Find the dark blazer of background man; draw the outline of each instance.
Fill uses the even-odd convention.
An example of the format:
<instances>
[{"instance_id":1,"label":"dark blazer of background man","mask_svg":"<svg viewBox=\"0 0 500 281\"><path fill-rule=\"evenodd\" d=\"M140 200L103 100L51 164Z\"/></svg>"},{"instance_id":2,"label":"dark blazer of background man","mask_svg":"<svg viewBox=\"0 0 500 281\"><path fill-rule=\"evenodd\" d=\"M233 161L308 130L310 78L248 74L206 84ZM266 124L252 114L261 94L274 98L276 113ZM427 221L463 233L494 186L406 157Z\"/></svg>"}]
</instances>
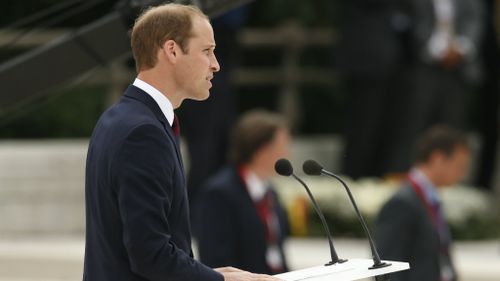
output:
<instances>
[{"instance_id":1,"label":"dark blazer of background man","mask_svg":"<svg viewBox=\"0 0 500 281\"><path fill-rule=\"evenodd\" d=\"M258 275L232 268L212 269L194 260L191 249L189 211L183 166L177 140L178 125L174 117L173 109L178 108L184 99L204 100L208 97L212 79L219 66L214 54L215 43L212 28L206 16L195 7L172 4L166 4L146 11L138 18L132 30L131 43L138 73L137 78L118 102L103 113L95 128L89 145L86 170L86 244L83 279L91 281L103 280L163 280L272 280L271 277Z\"/></svg>"},{"instance_id":2,"label":"dark blazer of background man","mask_svg":"<svg viewBox=\"0 0 500 281\"><path fill-rule=\"evenodd\" d=\"M402 272L391 274L391 281L418 281L422 280L431 281L454 281L458 279L450 254L451 237L443 215L439 197L436 188L455 185L466 173L469 160L469 150L464 137L460 134L444 127L436 127L429 130L417 141L416 152L416 162L408 175L408 179L390 200L385 204L380 212L376 222L376 242L382 259L406 261L410 263L410 269Z\"/></svg>"},{"instance_id":3,"label":"dark blazer of background man","mask_svg":"<svg viewBox=\"0 0 500 281\"><path fill-rule=\"evenodd\" d=\"M231 163L209 179L203 188L195 217L200 258L202 262L213 267L228 266L233 266L249 271L270 274L282 273L288 270L283 250L283 241L288 233L288 226L286 213L280 203L276 193L269 183L269 179L274 173L274 162L288 154L289 133L284 123L278 115L261 111L254 111L244 115L237 124L233 132L231 143Z\"/></svg>"}]
</instances>

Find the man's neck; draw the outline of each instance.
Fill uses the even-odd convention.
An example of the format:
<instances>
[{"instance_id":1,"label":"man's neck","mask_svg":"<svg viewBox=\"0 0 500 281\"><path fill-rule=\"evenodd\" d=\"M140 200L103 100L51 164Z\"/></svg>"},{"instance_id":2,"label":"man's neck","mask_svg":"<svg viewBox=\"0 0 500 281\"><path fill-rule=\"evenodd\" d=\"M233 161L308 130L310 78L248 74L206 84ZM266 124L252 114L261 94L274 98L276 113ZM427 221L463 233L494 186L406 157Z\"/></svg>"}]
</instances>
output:
<instances>
[{"instance_id":1,"label":"man's neck","mask_svg":"<svg viewBox=\"0 0 500 281\"><path fill-rule=\"evenodd\" d=\"M432 183L434 187L439 188L439 184L436 180L436 176L435 173L433 173L432 169L431 169L425 165L421 164L422 165L417 165L416 168L427 177L428 180Z\"/></svg>"},{"instance_id":2,"label":"man's neck","mask_svg":"<svg viewBox=\"0 0 500 281\"><path fill-rule=\"evenodd\" d=\"M251 171L262 181L264 181L264 182L269 180L269 173L259 165L255 163L250 163L248 164L247 165L247 169Z\"/></svg>"},{"instance_id":3,"label":"man's neck","mask_svg":"<svg viewBox=\"0 0 500 281\"><path fill-rule=\"evenodd\" d=\"M174 82L170 83L161 75L160 75L158 71L150 70L140 71L137 77L141 80L147 83L155 88L168 98L169 101L171 102L174 109L178 108L182 102L182 100L177 93L176 88ZM169 75L165 75L165 77L170 77Z\"/></svg>"}]
</instances>

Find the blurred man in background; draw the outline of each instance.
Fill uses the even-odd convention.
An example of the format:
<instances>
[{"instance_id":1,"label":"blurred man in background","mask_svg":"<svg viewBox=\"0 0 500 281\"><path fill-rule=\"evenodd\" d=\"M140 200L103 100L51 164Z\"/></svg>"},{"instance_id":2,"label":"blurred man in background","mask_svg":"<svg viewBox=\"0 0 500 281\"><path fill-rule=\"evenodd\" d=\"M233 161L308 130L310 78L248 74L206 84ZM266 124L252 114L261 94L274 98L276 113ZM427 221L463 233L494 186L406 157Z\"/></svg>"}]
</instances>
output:
<instances>
[{"instance_id":1,"label":"blurred man in background","mask_svg":"<svg viewBox=\"0 0 500 281\"><path fill-rule=\"evenodd\" d=\"M383 161L392 153L397 144L388 142L397 128L405 125L400 115L399 109L404 99L409 60L408 36L409 20L405 5L406 1L392 0L362 1L343 0L339 1L340 7L339 38L338 45L335 49L336 62L340 73L341 83L347 94L345 141L346 145L343 160L343 173L355 179L363 177L383 176L388 170L387 164Z\"/></svg>"},{"instance_id":2,"label":"blurred man in background","mask_svg":"<svg viewBox=\"0 0 500 281\"><path fill-rule=\"evenodd\" d=\"M483 82L478 92L479 98L479 114L478 127L481 138L481 145L478 154L478 165L475 184L481 187L488 189L493 190L495 177L495 169L498 169L496 162L498 147L498 137L500 128L499 123L500 78L500 1L496 0L485 0L485 7L486 13L484 19L486 23L485 28L481 51L481 55L483 64Z\"/></svg>"},{"instance_id":3,"label":"blurred man in background","mask_svg":"<svg viewBox=\"0 0 500 281\"><path fill-rule=\"evenodd\" d=\"M410 166L411 145L416 137L420 135L425 129L435 124L444 124L456 128L464 128L467 100L467 90L479 81L480 75L480 60L481 44L484 31L484 8L483 1L473 0L407 0L410 4L411 26L411 47L414 60L409 84L406 91L401 93L405 98L405 103L398 118L403 125L396 128L396 135L393 141L396 151L388 157L389 169L395 172L405 172Z\"/></svg>"},{"instance_id":4,"label":"blurred man in background","mask_svg":"<svg viewBox=\"0 0 500 281\"><path fill-rule=\"evenodd\" d=\"M407 180L396 194L385 204L380 212L376 222L376 240L380 256L384 259L406 261L410 263L410 270L393 274L390 280L413 281L421 280L432 281L456 281L457 277L450 255L450 247L451 239L447 223L445 222L437 189L456 184L465 176L468 168L470 153L465 137L461 134L446 127L433 127L424 133L417 141L415 149L416 162L410 171Z\"/></svg>"},{"instance_id":5,"label":"blurred man in background","mask_svg":"<svg viewBox=\"0 0 500 281\"><path fill-rule=\"evenodd\" d=\"M203 189L197 210L195 229L197 233L200 257L202 262L213 267L226 266L233 266L249 271L270 274L282 273L288 270L282 246L283 241L288 232L287 217L269 180L275 174L274 167L276 160L287 156L289 148L289 132L285 123L279 115L263 111L251 111L243 116L237 124L233 132L230 152L231 158L231 164L209 179Z\"/></svg>"}]
</instances>

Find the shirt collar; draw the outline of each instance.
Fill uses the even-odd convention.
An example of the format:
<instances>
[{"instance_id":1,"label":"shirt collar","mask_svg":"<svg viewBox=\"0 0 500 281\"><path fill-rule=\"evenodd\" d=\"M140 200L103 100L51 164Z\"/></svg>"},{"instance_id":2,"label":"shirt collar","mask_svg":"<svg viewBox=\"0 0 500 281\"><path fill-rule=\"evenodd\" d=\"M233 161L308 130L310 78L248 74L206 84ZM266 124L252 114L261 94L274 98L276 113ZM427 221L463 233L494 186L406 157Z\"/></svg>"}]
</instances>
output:
<instances>
[{"instance_id":1,"label":"shirt collar","mask_svg":"<svg viewBox=\"0 0 500 281\"><path fill-rule=\"evenodd\" d=\"M421 187L426 198L426 199L430 201L428 202L439 203L439 197L436 188L429 178L419 169L417 168L413 168L410 172L410 176L413 181Z\"/></svg>"},{"instance_id":2,"label":"shirt collar","mask_svg":"<svg viewBox=\"0 0 500 281\"><path fill-rule=\"evenodd\" d=\"M252 171L247 169L244 174L244 180L245 182L250 196L254 202L259 201L263 198L268 190L268 185L263 181Z\"/></svg>"},{"instance_id":3,"label":"shirt collar","mask_svg":"<svg viewBox=\"0 0 500 281\"><path fill-rule=\"evenodd\" d=\"M165 116L171 127L174 119L174 112L173 107L171 103L166 96L154 87L138 78L137 77L133 83L134 87L135 86L142 90L152 97L158 105Z\"/></svg>"}]
</instances>

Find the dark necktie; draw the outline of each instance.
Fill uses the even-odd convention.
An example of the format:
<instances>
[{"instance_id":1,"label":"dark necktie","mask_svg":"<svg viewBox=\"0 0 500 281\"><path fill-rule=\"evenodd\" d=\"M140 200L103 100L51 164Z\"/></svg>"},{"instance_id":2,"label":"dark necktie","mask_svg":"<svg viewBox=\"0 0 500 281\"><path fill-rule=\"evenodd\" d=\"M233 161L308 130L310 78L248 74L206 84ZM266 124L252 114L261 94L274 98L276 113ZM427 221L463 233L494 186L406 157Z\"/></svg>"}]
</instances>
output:
<instances>
[{"instance_id":1,"label":"dark necktie","mask_svg":"<svg viewBox=\"0 0 500 281\"><path fill-rule=\"evenodd\" d=\"M266 233L266 240L269 242L274 242L276 238L276 236L273 230L274 230L271 224L273 213L272 194L268 191L262 199L256 202L258 214L264 224Z\"/></svg>"},{"instance_id":2,"label":"dark necktie","mask_svg":"<svg viewBox=\"0 0 500 281\"><path fill-rule=\"evenodd\" d=\"M176 115L174 115L174 117L172 125L172 130L176 138L179 138L180 136L180 126L179 121Z\"/></svg>"}]
</instances>

